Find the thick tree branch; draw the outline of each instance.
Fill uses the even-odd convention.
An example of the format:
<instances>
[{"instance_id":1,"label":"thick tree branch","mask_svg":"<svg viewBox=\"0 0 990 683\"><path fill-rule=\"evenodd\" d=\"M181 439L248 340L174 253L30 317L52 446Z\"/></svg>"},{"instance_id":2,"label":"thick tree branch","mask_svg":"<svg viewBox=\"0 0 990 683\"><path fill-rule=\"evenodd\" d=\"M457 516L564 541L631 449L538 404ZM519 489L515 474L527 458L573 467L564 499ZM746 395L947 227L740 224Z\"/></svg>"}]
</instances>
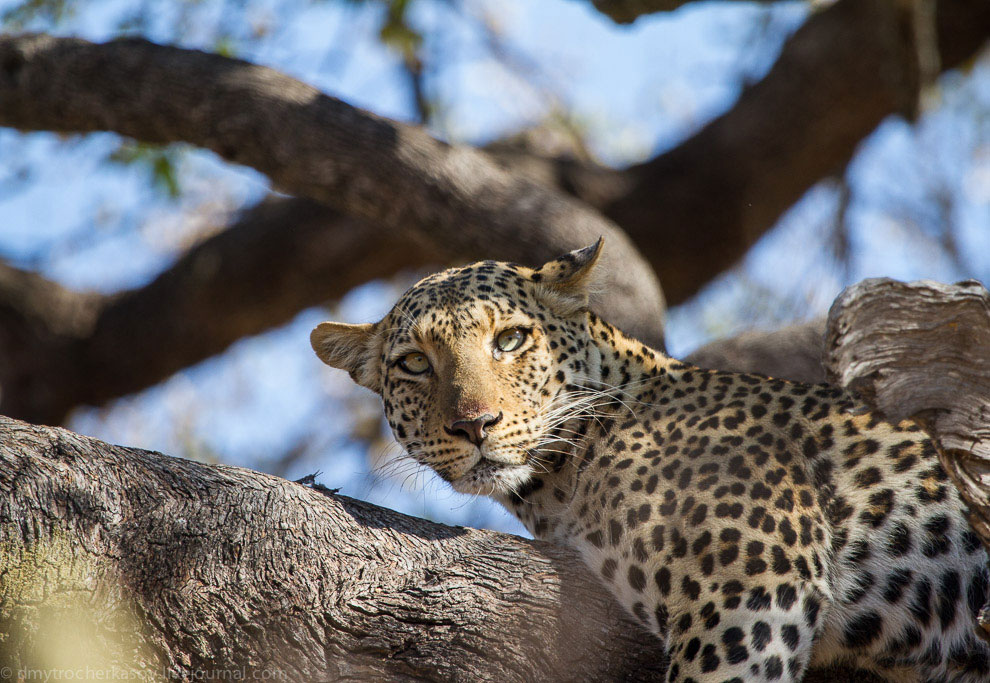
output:
<instances>
[{"instance_id":1,"label":"thick tree branch","mask_svg":"<svg viewBox=\"0 0 990 683\"><path fill-rule=\"evenodd\" d=\"M95 644L114 657L134 653L150 667L167 667L189 681L201 670L269 670L286 675L272 680L442 680L461 681L662 680L658 644L626 620L571 551L502 534L435 524L247 470L211 466L108 445L58 429L38 428L0 417L0 632L5 633L3 660L7 666L32 668L29 656L50 633L51 622L85 606ZM114 627L113 619L137 627L131 634ZM28 591L46 596L38 603L27 602Z\"/></svg>"},{"instance_id":2,"label":"thick tree branch","mask_svg":"<svg viewBox=\"0 0 990 683\"><path fill-rule=\"evenodd\" d=\"M81 132L106 129L153 143L188 142L265 173L280 190L313 200L392 230L411 230L465 259L496 258L536 263L605 235L608 241L600 290L614 292L618 308L611 313L627 332L652 344L662 344L663 301L654 273L621 230L584 205L501 168L478 150L441 143L421 130L364 112L271 69L201 52L161 46L138 40L121 40L99 45L80 40L39 36L0 37L0 124L27 129Z\"/></svg>"},{"instance_id":3,"label":"thick tree branch","mask_svg":"<svg viewBox=\"0 0 990 683\"><path fill-rule=\"evenodd\" d=\"M602 210L624 229L658 270L669 303L680 302L702 284L730 266L812 186L845 165L861 141L889 114L913 112L918 98L917 52L912 39L910 4L884 0L842 0L810 17L786 43L775 65L763 80L745 90L734 107L675 149L626 172L632 184ZM990 4L984 0L938 0L937 13L941 68L951 68L978 51L990 36ZM706 260L681 258L697 250L707 254Z\"/></svg>"},{"instance_id":4,"label":"thick tree branch","mask_svg":"<svg viewBox=\"0 0 990 683\"><path fill-rule=\"evenodd\" d=\"M234 226L196 246L148 286L107 298L72 292L39 277L0 264L0 413L58 424L69 409L79 404L95 404L151 386L181 369L221 351L241 337L256 334L287 321L300 310L340 296L359 284L409 268L419 268L436 263L436 253L415 242L408 233L395 233L358 220L340 217L311 201L276 199L264 202L241 216Z\"/></svg>"},{"instance_id":5,"label":"thick tree branch","mask_svg":"<svg viewBox=\"0 0 990 683\"><path fill-rule=\"evenodd\" d=\"M892 422L912 417L924 426L937 446L942 463L970 509L970 522L990 550L990 292L974 280L950 286L927 281L907 284L887 279L872 279L847 288L834 303L829 315L825 361L831 381L860 392L867 401ZM990 610L984 608L980 623L990 636Z\"/></svg>"},{"instance_id":6,"label":"thick tree branch","mask_svg":"<svg viewBox=\"0 0 990 683\"><path fill-rule=\"evenodd\" d=\"M825 320L818 319L768 332L750 331L731 338L714 341L688 355L686 360L702 367L750 373L755 373L807 383L825 382L825 372L822 363L822 350Z\"/></svg>"},{"instance_id":7,"label":"thick tree branch","mask_svg":"<svg viewBox=\"0 0 990 683\"><path fill-rule=\"evenodd\" d=\"M167 670L172 680L189 680L219 671L268 680L571 681L602 680L660 681L664 674L659 643L627 619L571 550L503 534L436 524L248 470L204 465L135 449L115 447L59 429L37 427L0 417L0 633L0 660L14 669L73 669L73 653L96 670ZM865 681L854 673L818 672L810 681Z\"/></svg>"}]
</instances>

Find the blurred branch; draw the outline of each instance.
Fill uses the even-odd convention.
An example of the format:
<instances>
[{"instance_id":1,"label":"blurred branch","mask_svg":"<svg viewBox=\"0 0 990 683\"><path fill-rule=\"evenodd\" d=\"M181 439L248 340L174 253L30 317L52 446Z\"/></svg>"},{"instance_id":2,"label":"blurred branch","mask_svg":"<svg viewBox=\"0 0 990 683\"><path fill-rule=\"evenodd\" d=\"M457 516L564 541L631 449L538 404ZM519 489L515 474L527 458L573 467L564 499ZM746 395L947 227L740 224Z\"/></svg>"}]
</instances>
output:
<instances>
[{"instance_id":1,"label":"blurred branch","mask_svg":"<svg viewBox=\"0 0 990 683\"><path fill-rule=\"evenodd\" d=\"M242 214L230 228L191 249L167 271L142 288L109 297L75 293L41 277L0 264L0 413L58 424L68 410L79 404L95 404L151 386L181 369L220 352L236 340L287 322L299 311L341 296L359 284L409 268L420 268L436 263L436 253L406 235L334 214L315 202L291 199L271 199Z\"/></svg>"},{"instance_id":2,"label":"blurred branch","mask_svg":"<svg viewBox=\"0 0 990 683\"><path fill-rule=\"evenodd\" d=\"M702 367L748 373L757 373L779 378L808 383L818 383L826 381L822 360L822 348L825 325L824 319L818 319L768 332L746 332L732 338L717 340L703 346L686 357L687 361Z\"/></svg>"},{"instance_id":3,"label":"blurred branch","mask_svg":"<svg viewBox=\"0 0 990 683\"><path fill-rule=\"evenodd\" d=\"M591 0L591 4L600 12L618 23L631 23L641 16L655 13L672 11L698 0ZM754 0L743 0L750 3ZM766 3L772 0L761 0Z\"/></svg>"},{"instance_id":4,"label":"blurred branch","mask_svg":"<svg viewBox=\"0 0 990 683\"><path fill-rule=\"evenodd\" d=\"M622 226L659 271L668 302L681 302L702 284L730 266L814 184L842 170L862 140L889 114L915 112L919 85L917 54L912 39L913 15L903 4L886 0L841 0L812 16L787 41L778 60L764 79L744 90L735 106L672 151L625 171L628 183L616 197L601 205L606 215ZM939 0L936 12L941 69L951 68L976 53L990 37L990 4L984 0ZM705 253L705 259L683 258L686 253Z\"/></svg>"},{"instance_id":5,"label":"blurred branch","mask_svg":"<svg viewBox=\"0 0 990 683\"><path fill-rule=\"evenodd\" d=\"M270 69L213 55L126 39L98 46L81 40L37 36L0 37L0 123L26 129L68 131L112 130L150 142L188 141L267 173L280 189L324 202L333 209L302 200L280 200L285 217L270 212L266 228L255 233L259 250L241 249L237 233L206 242L150 286L100 304L89 333L50 333L44 310L29 324L20 313L0 313L21 326L0 338L8 347L0 374L0 411L48 422L57 422L74 402L96 403L145 386L225 348L241 335L259 332L360 281L440 259L446 262L491 258L534 263L607 234L609 246L596 308L636 337L660 345L663 306L653 273L615 224L547 186L559 188L600 209L626 229L661 275L672 300L681 301L737 260L809 186L834 172L885 115L909 108L916 94L908 16L885 0L843 0L810 18L786 44L780 59L765 80L745 91L736 107L672 151L622 172L571 158L543 158L524 149L494 149L497 158L434 140L420 130L364 113ZM942 1L936 9L943 69L975 53L990 31L990 6L981 0ZM169 329L177 334L158 362L152 359ZM336 253L326 244L350 245Z\"/></svg>"},{"instance_id":6,"label":"blurred branch","mask_svg":"<svg viewBox=\"0 0 990 683\"><path fill-rule=\"evenodd\" d=\"M35 130L76 131L110 130L150 142L185 141L212 150L231 161L248 165L268 175L279 190L321 202L345 214L425 239L462 259L497 258L535 264L605 235L609 244L598 290L610 293L611 318L628 333L653 344L662 345L663 301L655 275L619 228L585 206L524 177L505 171L478 150L441 143L420 129L365 113L269 68L196 51L155 45L142 40L120 40L98 45L79 40L41 36L0 37L0 124Z\"/></svg>"}]
</instances>

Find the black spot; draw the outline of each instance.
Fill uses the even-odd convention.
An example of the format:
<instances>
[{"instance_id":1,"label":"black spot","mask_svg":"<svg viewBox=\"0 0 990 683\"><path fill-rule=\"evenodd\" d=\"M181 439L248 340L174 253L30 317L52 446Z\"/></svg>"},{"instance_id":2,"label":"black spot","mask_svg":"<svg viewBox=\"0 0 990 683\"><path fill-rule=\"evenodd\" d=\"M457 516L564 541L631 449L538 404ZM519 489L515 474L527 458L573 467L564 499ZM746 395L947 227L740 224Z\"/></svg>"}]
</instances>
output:
<instances>
[{"instance_id":1,"label":"black spot","mask_svg":"<svg viewBox=\"0 0 990 683\"><path fill-rule=\"evenodd\" d=\"M795 588L790 584L784 583L779 585L776 591L776 601L779 608L785 611L790 610L797 598L797 594Z\"/></svg>"},{"instance_id":2,"label":"black spot","mask_svg":"<svg viewBox=\"0 0 990 683\"><path fill-rule=\"evenodd\" d=\"M970 612L973 616L977 615L987 599L988 589L988 575L986 569L979 569L972 577L967 592L967 604Z\"/></svg>"},{"instance_id":3,"label":"black spot","mask_svg":"<svg viewBox=\"0 0 990 683\"><path fill-rule=\"evenodd\" d=\"M771 605L771 597L762 586L757 586L751 590L745 606L752 611L759 611L769 609Z\"/></svg>"},{"instance_id":4,"label":"black spot","mask_svg":"<svg viewBox=\"0 0 990 683\"><path fill-rule=\"evenodd\" d=\"M695 661L694 660L701 647L701 643L699 638L695 637L688 642L684 652L684 659L689 662Z\"/></svg>"},{"instance_id":5,"label":"black spot","mask_svg":"<svg viewBox=\"0 0 990 683\"><path fill-rule=\"evenodd\" d=\"M899 521L894 525L888 538L888 550L893 556L898 557L902 556L909 552L912 546L912 538L911 533L907 525Z\"/></svg>"},{"instance_id":6,"label":"black spot","mask_svg":"<svg viewBox=\"0 0 990 683\"><path fill-rule=\"evenodd\" d=\"M942 629L946 628L954 621L956 613L956 606L961 594L961 583L958 573L950 569L944 573L941 579L936 609L939 617Z\"/></svg>"},{"instance_id":7,"label":"black spot","mask_svg":"<svg viewBox=\"0 0 990 683\"><path fill-rule=\"evenodd\" d=\"M611 546L616 547L619 543L623 534L623 529L621 523L613 519L609 523L609 538Z\"/></svg>"},{"instance_id":8,"label":"black spot","mask_svg":"<svg viewBox=\"0 0 990 683\"><path fill-rule=\"evenodd\" d=\"M774 545L771 551L772 563L773 572L781 576L791 570L791 564L783 550L779 545Z\"/></svg>"},{"instance_id":9,"label":"black spot","mask_svg":"<svg viewBox=\"0 0 990 683\"><path fill-rule=\"evenodd\" d=\"M630 565L628 571L628 582L631 587L638 592L642 592L645 587L646 583L645 575L642 570L638 565Z\"/></svg>"},{"instance_id":10,"label":"black spot","mask_svg":"<svg viewBox=\"0 0 990 683\"><path fill-rule=\"evenodd\" d=\"M764 662L764 670L767 680L776 680L782 677L783 673L783 663L779 656L773 655L766 658Z\"/></svg>"},{"instance_id":11,"label":"black spot","mask_svg":"<svg viewBox=\"0 0 990 683\"><path fill-rule=\"evenodd\" d=\"M893 604L899 601L903 595L904 590L911 582L913 573L910 569L900 568L892 571L889 576L883 594L883 599L889 603Z\"/></svg>"},{"instance_id":12,"label":"black spot","mask_svg":"<svg viewBox=\"0 0 990 683\"><path fill-rule=\"evenodd\" d=\"M689 576L685 575L682 580L681 590L693 601L697 600L700 594L701 587L697 581L692 580Z\"/></svg>"},{"instance_id":13,"label":"black spot","mask_svg":"<svg viewBox=\"0 0 990 683\"><path fill-rule=\"evenodd\" d=\"M793 546L797 540L797 535L788 519L783 519L778 526L784 543L789 546Z\"/></svg>"},{"instance_id":14,"label":"black spot","mask_svg":"<svg viewBox=\"0 0 990 683\"><path fill-rule=\"evenodd\" d=\"M771 639L771 628L766 622L758 621L752 626L752 637L751 642L754 649L760 653L764 650Z\"/></svg>"},{"instance_id":15,"label":"black spot","mask_svg":"<svg viewBox=\"0 0 990 683\"><path fill-rule=\"evenodd\" d=\"M665 546L664 535L665 528L664 525L655 525L651 532L651 542L655 550L659 552L663 550Z\"/></svg>"},{"instance_id":16,"label":"black spot","mask_svg":"<svg viewBox=\"0 0 990 683\"><path fill-rule=\"evenodd\" d=\"M807 596L804 601L804 614L806 623L808 627L813 629L816 624L821 605L819 600L813 596Z\"/></svg>"},{"instance_id":17,"label":"black spot","mask_svg":"<svg viewBox=\"0 0 990 683\"><path fill-rule=\"evenodd\" d=\"M704 623L707 630L711 630L717 626L720 621L720 614L716 611L715 604L710 601L702 609L699 614L705 620Z\"/></svg>"},{"instance_id":18,"label":"black spot","mask_svg":"<svg viewBox=\"0 0 990 683\"><path fill-rule=\"evenodd\" d=\"M747 559L745 570L746 576L753 576L761 574L765 572L767 568L766 562L760 557L753 556Z\"/></svg>"},{"instance_id":19,"label":"black spot","mask_svg":"<svg viewBox=\"0 0 990 683\"><path fill-rule=\"evenodd\" d=\"M892 509L894 501L894 492L890 489L884 489L870 495L867 509L863 510L859 517L862 522L870 525L874 528L881 526Z\"/></svg>"},{"instance_id":20,"label":"black spot","mask_svg":"<svg viewBox=\"0 0 990 683\"><path fill-rule=\"evenodd\" d=\"M701 504L695 508L694 512L691 517L691 523L693 526L697 526L704 522L707 514L707 505Z\"/></svg>"},{"instance_id":21,"label":"black spot","mask_svg":"<svg viewBox=\"0 0 990 683\"><path fill-rule=\"evenodd\" d=\"M657 571L654 578L660 592L664 596L669 595L671 588L671 573L667 567L663 567Z\"/></svg>"},{"instance_id":22,"label":"black spot","mask_svg":"<svg viewBox=\"0 0 990 683\"><path fill-rule=\"evenodd\" d=\"M926 578L922 578L917 584L915 588L915 596L909 607L912 614L923 626L927 626L931 617L931 582Z\"/></svg>"},{"instance_id":23,"label":"black spot","mask_svg":"<svg viewBox=\"0 0 990 683\"><path fill-rule=\"evenodd\" d=\"M712 644L706 644L701 655L701 671L704 673L708 673L716 670L719 666L720 660L716 653L716 647Z\"/></svg>"},{"instance_id":24,"label":"black spot","mask_svg":"<svg viewBox=\"0 0 990 683\"><path fill-rule=\"evenodd\" d=\"M863 614L858 615L846 624L844 631L844 638L847 646L852 648L865 647L880 637L884 621L876 611L870 611Z\"/></svg>"},{"instance_id":25,"label":"black spot","mask_svg":"<svg viewBox=\"0 0 990 683\"><path fill-rule=\"evenodd\" d=\"M944 514L940 514L929 519L924 525L927 535L926 540L922 548L922 553L927 557L931 558L948 552L951 546L948 532L951 527L951 521L948 516Z\"/></svg>"},{"instance_id":26,"label":"black spot","mask_svg":"<svg viewBox=\"0 0 990 683\"><path fill-rule=\"evenodd\" d=\"M882 476L879 469L875 467L871 467L858 471L854 479L856 485L860 488L868 488L882 481Z\"/></svg>"},{"instance_id":27,"label":"black spot","mask_svg":"<svg viewBox=\"0 0 990 683\"><path fill-rule=\"evenodd\" d=\"M781 627L781 635L785 644L791 652L795 652L800 641L799 629L796 625L790 624Z\"/></svg>"}]
</instances>

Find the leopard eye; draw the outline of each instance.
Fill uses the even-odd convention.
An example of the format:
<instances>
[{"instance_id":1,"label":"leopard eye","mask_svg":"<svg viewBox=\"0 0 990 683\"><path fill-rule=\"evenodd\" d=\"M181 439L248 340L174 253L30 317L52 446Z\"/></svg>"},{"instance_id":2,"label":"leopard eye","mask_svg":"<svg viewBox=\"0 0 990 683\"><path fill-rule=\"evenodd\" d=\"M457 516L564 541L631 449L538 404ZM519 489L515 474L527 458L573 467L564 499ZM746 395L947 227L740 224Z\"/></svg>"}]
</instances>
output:
<instances>
[{"instance_id":1,"label":"leopard eye","mask_svg":"<svg viewBox=\"0 0 990 683\"><path fill-rule=\"evenodd\" d=\"M416 375L425 373L430 367L430 363L426 355L420 352L412 352L404 356L399 360L398 365L408 373Z\"/></svg>"},{"instance_id":2,"label":"leopard eye","mask_svg":"<svg viewBox=\"0 0 990 683\"><path fill-rule=\"evenodd\" d=\"M495 343L498 350L504 352L510 352L519 348L524 342L528 332L522 328L516 327L505 330L497 336Z\"/></svg>"}]
</instances>

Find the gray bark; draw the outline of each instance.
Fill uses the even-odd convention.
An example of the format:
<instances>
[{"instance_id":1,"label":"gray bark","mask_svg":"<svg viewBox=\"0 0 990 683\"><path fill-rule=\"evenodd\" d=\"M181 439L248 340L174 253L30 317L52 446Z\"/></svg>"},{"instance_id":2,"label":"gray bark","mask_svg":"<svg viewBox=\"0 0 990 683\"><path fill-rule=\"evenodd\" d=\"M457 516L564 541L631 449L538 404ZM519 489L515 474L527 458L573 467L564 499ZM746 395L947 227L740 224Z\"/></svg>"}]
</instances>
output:
<instances>
[{"instance_id":1,"label":"gray bark","mask_svg":"<svg viewBox=\"0 0 990 683\"><path fill-rule=\"evenodd\" d=\"M876 409L891 421L913 418L925 428L935 443L940 459L970 510L970 523L990 550L990 292L975 280L949 285L927 281L903 283L888 279L870 279L846 289L834 303L829 315L825 355L829 380L858 392ZM990 635L990 610L984 608L980 624Z\"/></svg>"},{"instance_id":2,"label":"gray bark","mask_svg":"<svg viewBox=\"0 0 990 683\"><path fill-rule=\"evenodd\" d=\"M44 671L88 666L93 670L152 671L153 677L187 680L212 675L265 676L265 680L572 681L605 680L661 681L665 670L658 642L628 619L571 550L499 533L436 524L264 474L233 467L210 466L145 451L109 445L62 429L38 427L0 416L0 665ZM865 681L853 671L813 673L812 681Z\"/></svg>"},{"instance_id":3,"label":"gray bark","mask_svg":"<svg viewBox=\"0 0 990 683\"><path fill-rule=\"evenodd\" d=\"M0 662L15 668L50 668L45 645L62 622L85 622L82 650L102 653L102 666L167 670L182 680L212 670L281 672L286 680L433 680L438 681L659 680L658 644L625 619L571 551L503 534L436 524L245 469L212 466L107 444L60 429L35 427L0 416Z\"/></svg>"}]
</instances>

